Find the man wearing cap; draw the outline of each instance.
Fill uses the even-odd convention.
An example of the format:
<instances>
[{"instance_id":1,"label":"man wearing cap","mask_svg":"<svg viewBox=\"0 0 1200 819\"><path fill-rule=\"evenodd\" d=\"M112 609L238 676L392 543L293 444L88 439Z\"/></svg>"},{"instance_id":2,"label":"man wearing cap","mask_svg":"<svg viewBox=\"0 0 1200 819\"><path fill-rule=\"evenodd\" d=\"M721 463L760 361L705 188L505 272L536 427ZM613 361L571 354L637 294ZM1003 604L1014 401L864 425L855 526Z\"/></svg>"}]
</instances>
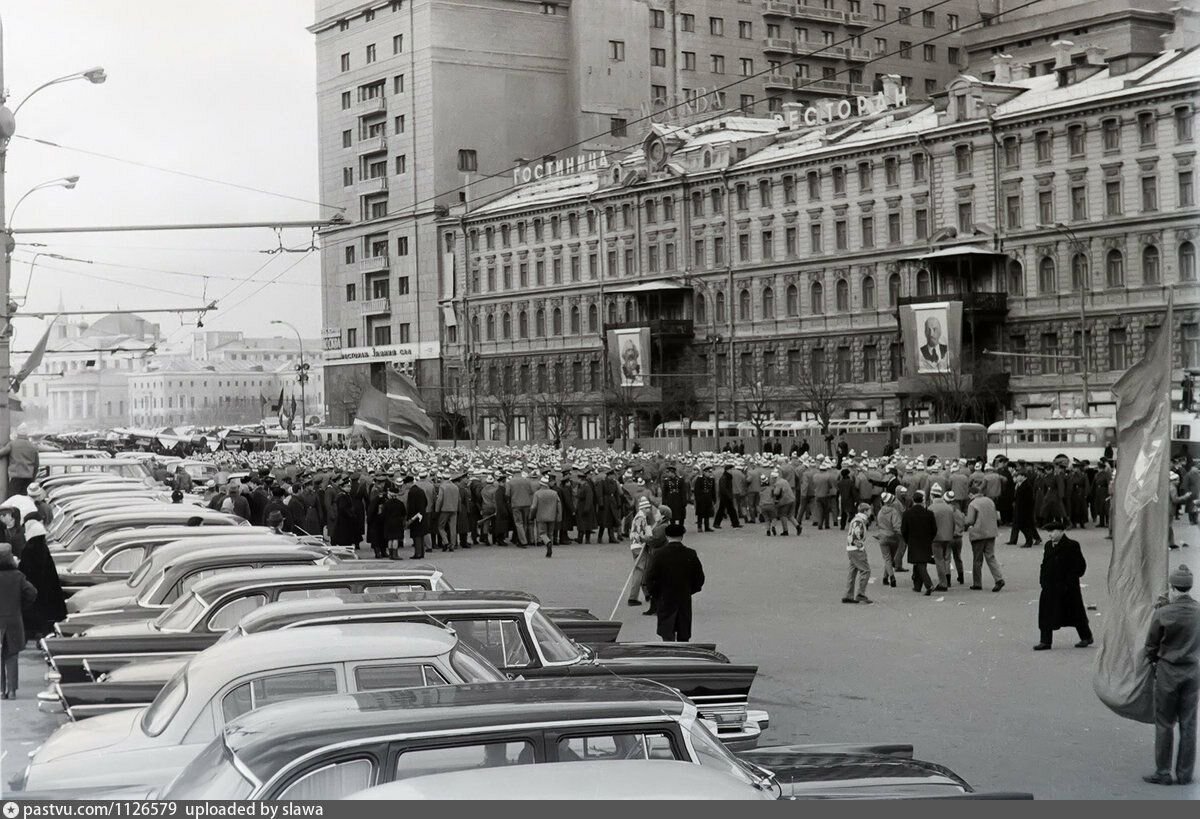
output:
<instances>
[{"instance_id":1,"label":"man wearing cap","mask_svg":"<svg viewBox=\"0 0 1200 819\"><path fill-rule=\"evenodd\" d=\"M686 530L682 524L672 523L665 530L667 543L656 551L646 571L645 586L657 614L657 633L666 642L688 642L692 634L692 596L701 591L705 580L702 564L696 552L681 542Z\"/></svg>"},{"instance_id":2,"label":"man wearing cap","mask_svg":"<svg viewBox=\"0 0 1200 819\"><path fill-rule=\"evenodd\" d=\"M876 517L878 530L876 536L881 548L884 569L883 584L896 588L895 571L895 560L900 548L903 507L899 500L888 491L881 494L881 506Z\"/></svg>"},{"instance_id":3,"label":"man wearing cap","mask_svg":"<svg viewBox=\"0 0 1200 819\"><path fill-rule=\"evenodd\" d=\"M29 440L25 426L22 422L17 428L10 441L0 448L0 459L6 459L8 463L8 495L25 494L28 486L35 481L40 465L39 453L35 445Z\"/></svg>"},{"instance_id":4,"label":"man wearing cap","mask_svg":"<svg viewBox=\"0 0 1200 819\"><path fill-rule=\"evenodd\" d=\"M500 546L509 546L507 540L509 532L512 528L512 509L509 487L506 474L502 472L497 475L497 484L494 496L495 509L492 521L493 544ZM521 540L516 540L516 546L523 549L528 546Z\"/></svg>"},{"instance_id":5,"label":"man wearing cap","mask_svg":"<svg viewBox=\"0 0 1200 819\"><path fill-rule=\"evenodd\" d=\"M506 488L511 510L515 542L519 545L530 543L533 539L533 533L530 524L530 511L536 486L528 477L528 473L522 473L506 483Z\"/></svg>"},{"instance_id":6,"label":"man wearing cap","mask_svg":"<svg viewBox=\"0 0 1200 819\"><path fill-rule=\"evenodd\" d=\"M913 492L912 505L902 516L901 527L901 538L908 548L909 561L912 566L914 592L924 591L926 596L932 595L933 585L928 574L927 565L933 562L932 544L937 534L937 523L935 517L924 505L924 495L920 490Z\"/></svg>"},{"instance_id":7,"label":"man wearing cap","mask_svg":"<svg viewBox=\"0 0 1200 819\"><path fill-rule=\"evenodd\" d=\"M734 493L734 486L733 463L725 463L724 470L718 479L717 490L718 505L714 523L714 529L720 529L722 520L728 516L734 529L741 528Z\"/></svg>"},{"instance_id":8,"label":"man wearing cap","mask_svg":"<svg viewBox=\"0 0 1200 819\"><path fill-rule=\"evenodd\" d=\"M1041 588L1038 611L1039 642L1033 649L1039 651L1052 648L1053 631L1070 626L1077 630L1079 637L1076 647L1088 647L1094 642L1082 597L1080 579L1086 571L1086 564L1079 543L1065 535L1066 521L1057 518L1047 524L1047 536L1039 576Z\"/></svg>"},{"instance_id":9,"label":"man wearing cap","mask_svg":"<svg viewBox=\"0 0 1200 819\"><path fill-rule=\"evenodd\" d=\"M1146 643L1146 656L1154 671L1155 735L1155 773L1142 778L1149 783L1169 785L1172 781L1171 769L1175 724L1179 726L1179 748L1174 770L1176 784L1187 785L1193 782L1196 749L1198 688L1200 684L1200 607L1189 592L1193 584L1193 577L1186 565L1180 565L1170 573L1168 581L1171 589L1165 600L1161 599L1153 613Z\"/></svg>"},{"instance_id":10,"label":"man wearing cap","mask_svg":"<svg viewBox=\"0 0 1200 819\"><path fill-rule=\"evenodd\" d=\"M550 482L548 476L543 476L541 480L541 486L533 496L531 512L537 526L537 534L538 542L546 546L546 557L552 557L552 547L557 534L558 521L562 518L561 500L557 491L550 487Z\"/></svg>"},{"instance_id":11,"label":"man wearing cap","mask_svg":"<svg viewBox=\"0 0 1200 819\"><path fill-rule=\"evenodd\" d=\"M597 538L598 543L602 541L606 530L608 534L608 543L613 544L618 543L622 538L622 521L624 513L624 497L621 487L617 482L615 469L609 468L600 482L597 497L599 516L599 527Z\"/></svg>"},{"instance_id":12,"label":"man wearing cap","mask_svg":"<svg viewBox=\"0 0 1200 819\"><path fill-rule=\"evenodd\" d=\"M405 500L408 527L414 550L411 559L424 559L429 539L429 527L427 519L429 515L429 501L427 495L419 482L415 481L413 476L409 474L404 477L404 483L407 488Z\"/></svg>"},{"instance_id":13,"label":"man wearing cap","mask_svg":"<svg viewBox=\"0 0 1200 819\"><path fill-rule=\"evenodd\" d=\"M871 574L865 546L870 505L866 503L859 503L856 513L847 525L847 544L846 548L849 565L846 590L841 602L848 604L869 604L873 602L865 593Z\"/></svg>"},{"instance_id":14,"label":"man wearing cap","mask_svg":"<svg viewBox=\"0 0 1200 819\"><path fill-rule=\"evenodd\" d=\"M702 471L693 481L692 494L695 506L697 532L713 532L711 521L717 501L717 485L713 475L713 466L705 465Z\"/></svg>"},{"instance_id":15,"label":"man wearing cap","mask_svg":"<svg viewBox=\"0 0 1200 819\"><path fill-rule=\"evenodd\" d=\"M940 592L949 591L950 581L950 565L951 545L954 539L956 510L947 499L940 484L934 484L930 489L931 500L929 511L933 513L936 523L936 533L932 545L934 564L935 562L937 584L934 590ZM953 490L950 495L954 495Z\"/></svg>"},{"instance_id":16,"label":"man wearing cap","mask_svg":"<svg viewBox=\"0 0 1200 819\"><path fill-rule=\"evenodd\" d=\"M687 484L677 473L677 467L673 464L667 464L664 469L664 474L662 478L662 502L671 509L671 522L683 524L686 518L687 494Z\"/></svg>"},{"instance_id":17,"label":"man wearing cap","mask_svg":"<svg viewBox=\"0 0 1200 819\"><path fill-rule=\"evenodd\" d=\"M439 485L435 504L435 511L437 515L437 532L442 551L456 551L458 541L458 517L460 509L461 497L458 484L452 481L448 475Z\"/></svg>"},{"instance_id":18,"label":"man wearing cap","mask_svg":"<svg viewBox=\"0 0 1200 819\"><path fill-rule=\"evenodd\" d=\"M998 517L994 504L980 492L972 490L965 522L968 538L972 542L973 582L971 589L978 590L982 588L982 568L985 560L994 581L993 592L999 592L1005 585L999 562L995 556L995 542L998 532Z\"/></svg>"}]
</instances>

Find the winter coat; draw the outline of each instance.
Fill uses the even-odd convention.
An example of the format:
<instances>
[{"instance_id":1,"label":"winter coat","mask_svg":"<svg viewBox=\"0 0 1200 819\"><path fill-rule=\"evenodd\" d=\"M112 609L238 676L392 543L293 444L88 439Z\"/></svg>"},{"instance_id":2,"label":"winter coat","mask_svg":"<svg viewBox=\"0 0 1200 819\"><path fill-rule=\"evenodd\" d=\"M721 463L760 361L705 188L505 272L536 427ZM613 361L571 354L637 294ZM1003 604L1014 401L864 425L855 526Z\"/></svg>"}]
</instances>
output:
<instances>
[{"instance_id":1,"label":"winter coat","mask_svg":"<svg viewBox=\"0 0 1200 819\"><path fill-rule=\"evenodd\" d=\"M407 519L407 507L405 501L397 497L388 496L382 501L381 512L381 531L384 541L402 541Z\"/></svg>"},{"instance_id":2,"label":"winter coat","mask_svg":"<svg viewBox=\"0 0 1200 819\"><path fill-rule=\"evenodd\" d=\"M1045 542L1044 551L1040 572L1041 593L1039 598L1038 621L1039 629L1051 630L1088 624L1079 581L1086 570L1086 563L1078 543L1065 535L1055 545L1049 537Z\"/></svg>"},{"instance_id":3,"label":"winter coat","mask_svg":"<svg viewBox=\"0 0 1200 819\"><path fill-rule=\"evenodd\" d=\"M599 519L599 527L607 529L612 529L618 527L624 514L623 497L620 486L614 478L607 476L601 481L597 500L600 514Z\"/></svg>"},{"instance_id":4,"label":"winter coat","mask_svg":"<svg viewBox=\"0 0 1200 819\"><path fill-rule=\"evenodd\" d=\"M39 535L28 539L20 561L20 571L37 591L37 598L25 613L25 631L32 640L52 632L54 624L66 618L67 612L64 594L56 567L43 536Z\"/></svg>"},{"instance_id":5,"label":"winter coat","mask_svg":"<svg viewBox=\"0 0 1200 819\"><path fill-rule=\"evenodd\" d=\"M955 509L942 498L937 498L930 504L929 509L934 515L936 522L936 530L935 541L948 542L954 540L955 518Z\"/></svg>"},{"instance_id":6,"label":"winter coat","mask_svg":"<svg viewBox=\"0 0 1200 819\"><path fill-rule=\"evenodd\" d=\"M690 597L702 590L705 579L702 565L696 552L680 543L673 541L656 550L650 560L645 577L645 585L660 614L676 612L681 606L690 605Z\"/></svg>"},{"instance_id":7,"label":"winter coat","mask_svg":"<svg viewBox=\"0 0 1200 819\"><path fill-rule=\"evenodd\" d=\"M695 479L693 486L693 492L696 514L698 518L712 517L716 502L716 481L711 477L702 474Z\"/></svg>"},{"instance_id":8,"label":"winter coat","mask_svg":"<svg viewBox=\"0 0 1200 819\"><path fill-rule=\"evenodd\" d=\"M998 515L994 505L987 497L978 496L969 502L966 520L968 538L973 541L979 540L994 539L998 534Z\"/></svg>"},{"instance_id":9,"label":"winter coat","mask_svg":"<svg viewBox=\"0 0 1200 819\"><path fill-rule=\"evenodd\" d=\"M597 520L595 500L595 490L591 481L585 478L576 483L575 490L574 508L576 524L579 531L585 533L590 532L596 528Z\"/></svg>"},{"instance_id":10,"label":"winter coat","mask_svg":"<svg viewBox=\"0 0 1200 819\"><path fill-rule=\"evenodd\" d=\"M562 518L561 500L558 493L546 485L534 494L532 508L535 521L539 523L552 524Z\"/></svg>"},{"instance_id":11,"label":"winter coat","mask_svg":"<svg viewBox=\"0 0 1200 819\"><path fill-rule=\"evenodd\" d=\"M914 504L902 515L901 534L908 547L907 555L909 562L915 564L922 563L929 564L933 562L932 544L937 534L937 522L932 512L923 506Z\"/></svg>"},{"instance_id":12,"label":"winter coat","mask_svg":"<svg viewBox=\"0 0 1200 819\"><path fill-rule=\"evenodd\" d=\"M428 497L419 484L413 483L409 488L405 500L407 517L409 522L409 531L414 540L425 536L430 530Z\"/></svg>"},{"instance_id":13,"label":"winter coat","mask_svg":"<svg viewBox=\"0 0 1200 819\"><path fill-rule=\"evenodd\" d=\"M340 492L335 499L336 520L331 539L333 545L357 547L361 538L362 532L354 508L355 502L352 496L346 492Z\"/></svg>"},{"instance_id":14,"label":"winter coat","mask_svg":"<svg viewBox=\"0 0 1200 819\"><path fill-rule=\"evenodd\" d=\"M11 558L0 560L0 639L3 643L6 653L14 653L20 651L25 645L24 613L32 608L37 596L37 590L17 567Z\"/></svg>"}]
</instances>

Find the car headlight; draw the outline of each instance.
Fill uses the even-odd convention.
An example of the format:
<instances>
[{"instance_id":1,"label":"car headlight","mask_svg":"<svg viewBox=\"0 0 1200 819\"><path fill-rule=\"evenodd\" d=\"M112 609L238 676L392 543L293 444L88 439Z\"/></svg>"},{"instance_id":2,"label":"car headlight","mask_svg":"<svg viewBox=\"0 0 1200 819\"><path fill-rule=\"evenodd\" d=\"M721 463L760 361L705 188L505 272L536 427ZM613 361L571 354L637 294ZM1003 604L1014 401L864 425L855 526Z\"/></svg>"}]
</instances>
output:
<instances>
[{"instance_id":1,"label":"car headlight","mask_svg":"<svg viewBox=\"0 0 1200 819\"><path fill-rule=\"evenodd\" d=\"M62 678L62 674L55 668L43 674L45 682L52 684L61 682Z\"/></svg>"}]
</instances>

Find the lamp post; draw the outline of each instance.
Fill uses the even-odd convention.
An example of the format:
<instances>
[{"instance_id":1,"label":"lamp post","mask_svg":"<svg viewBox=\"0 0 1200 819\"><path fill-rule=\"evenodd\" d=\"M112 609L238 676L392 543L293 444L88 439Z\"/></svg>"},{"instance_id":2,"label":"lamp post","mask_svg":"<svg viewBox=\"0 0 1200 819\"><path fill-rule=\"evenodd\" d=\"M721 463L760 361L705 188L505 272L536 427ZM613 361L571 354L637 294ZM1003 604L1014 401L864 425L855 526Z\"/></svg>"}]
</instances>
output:
<instances>
[{"instance_id":1,"label":"lamp post","mask_svg":"<svg viewBox=\"0 0 1200 819\"><path fill-rule=\"evenodd\" d=\"M305 385L308 379L308 371L309 367L305 360L302 337L298 329L288 322L281 320L272 320L270 323L289 327L296 335L298 342L300 358L300 362L297 367L298 379L301 390L301 409L302 415L300 433L301 444L305 439L306 407L306 392Z\"/></svg>"},{"instance_id":2,"label":"lamp post","mask_svg":"<svg viewBox=\"0 0 1200 819\"><path fill-rule=\"evenodd\" d=\"M11 111L6 105L7 97L5 90L3 50L3 23L0 19L0 226L3 230L4 248L0 256L0 306L6 324L0 332L0 386L5 392L0 398L0 445L7 443L10 437L11 411L7 396L11 372L10 349L11 322L14 311L10 301L10 260L14 242L4 208L6 165L8 144L16 131L15 111ZM98 67L56 78L38 86L17 105L17 110L23 107L36 93L49 86L80 79L96 84L103 83L107 78L105 71ZM0 459L0 496L7 496L8 462ZM67 181L58 179L55 183Z\"/></svg>"},{"instance_id":3,"label":"lamp post","mask_svg":"<svg viewBox=\"0 0 1200 819\"><path fill-rule=\"evenodd\" d=\"M1079 310L1080 332L1080 356L1083 408L1084 416L1090 416L1089 363L1087 332L1086 302L1089 291L1090 265L1084 246L1075 233L1069 226L1061 222L1050 224L1039 224L1037 228L1052 230L1066 237L1073 252L1068 262L1073 268L1073 260L1076 253L1084 255L1084 266L1080 282L1080 303Z\"/></svg>"}]
</instances>

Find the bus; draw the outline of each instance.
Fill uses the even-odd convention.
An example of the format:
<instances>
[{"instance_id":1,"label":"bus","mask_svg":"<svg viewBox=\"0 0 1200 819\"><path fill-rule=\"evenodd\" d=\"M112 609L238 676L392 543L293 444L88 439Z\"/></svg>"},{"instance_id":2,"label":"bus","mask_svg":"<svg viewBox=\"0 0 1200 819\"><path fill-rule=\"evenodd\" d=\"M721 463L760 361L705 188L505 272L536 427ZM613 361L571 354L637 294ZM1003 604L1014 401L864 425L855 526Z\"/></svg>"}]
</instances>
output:
<instances>
[{"instance_id":1,"label":"bus","mask_svg":"<svg viewBox=\"0 0 1200 819\"><path fill-rule=\"evenodd\" d=\"M1200 413L1184 411L1173 411L1171 416L1170 455L1172 459L1189 457L1194 460L1200 459Z\"/></svg>"},{"instance_id":2,"label":"bus","mask_svg":"<svg viewBox=\"0 0 1200 819\"><path fill-rule=\"evenodd\" d=\"M988 445L988 429L981 424L965 423L942 423L913 425L902 428L897 454L901 457L910 459L920 456L926 459L934 455L941 460L954 460L958 459L977 460L986 458Z\"/></svg>"},{"instance_id":3,"label":"bus","mask_svg":"<svg viewBox=\"0 0 1200 819\"><path fill-rule=\"evenodd\" d=\"M1115 417L1083 417L1072 418L1029 419L997 422L988 427L988 455L992 460L997 455L1003 455L1011 461L1022 460L1033 463L1051 463L1061 455L1072 461L1085 460L1094 465L1102 458L1106 447L1112 446L1115 452L1117 442Z\"/></svg>"}]
</instances>

